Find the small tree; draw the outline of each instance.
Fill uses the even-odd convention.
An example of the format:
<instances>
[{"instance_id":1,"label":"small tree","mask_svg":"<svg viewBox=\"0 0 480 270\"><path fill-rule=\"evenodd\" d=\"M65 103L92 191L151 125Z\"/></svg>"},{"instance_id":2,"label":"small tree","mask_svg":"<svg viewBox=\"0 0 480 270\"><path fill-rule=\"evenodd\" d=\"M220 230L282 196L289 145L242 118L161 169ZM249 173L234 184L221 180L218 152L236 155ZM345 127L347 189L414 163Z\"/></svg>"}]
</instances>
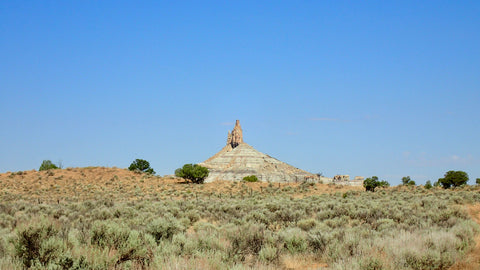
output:
<instances>
[{"instance_id":1,"label":"small tree","mask_svg":"<svg viewBox=\"0 0 480 270\"><path fill-rule=\"evenodd\" d=\"M412 186L416 185L415 181L411 180L412 179L408 176L404 177L402 179L402 185L406 186L410 186L414 185Z\"/></svg>"},{"instance_id":2,"label":"small tree","mask_svg":"<svg viewBox=\"0 0 480 270\"><path fill-rule=\"evenodd\" d=\"M425 189L431 189L432 187L431 181L429 180L427 180L425 186L424 185Z\"/></svg>"},{"instance_id":3,"label":"small tree","mask_svg":"<svg viewBox=\"0 0 480 270\"><path fill-rule=\"evenodd\" d=\"M379 180L378 187L390 187L390 184L385 180L381 180L380 182Z\"/></svg>"},{"instance_id":4,"label":"small tree","mask_svg":"<svg viewBox=\"0 0 480 270\"><path fill-rule=\"evenodd\" d=\"M186 179L192 182L192 183L196 183L198 184L203 183L205 179L209 174L209 170L205 167L201 166L197 164L185 164L182 168L178 168L175 172L175 176L183 178Z\"/></svg>"},{"instance_id":5,"label":"small tree","mask_svg":"<svg viewBox=\"0 0 480 270\"><path fill-rule=\"evenodd\" d=\"M254 175L249 175L251 176L247 176L243 177L243 181L250 182L258 182L258 178Z\"/></svg>"},{"instance_id":6,"label":"small tree","mask_svg":"<svg viewBox=\"0 0 480 270\"><path fill-rule=\"evenodd\" d=\"M480 178L476 178L476 184L479 185L480 185Z\"/></svg>"},{"instance_id":7,"label":"small tree","mask_svg":"<svg viewBox=\"0 0 480 270\"><path fill-rule=\"evenodd\" d=\"M377 176L373 176L370 178L365 179L363 185L366 189L366 191L370 191L374 192L376 187L389 187L390 185L387 181L383 180L379 181Z\"/></svg>"},{"instance_id":8,"label":"small tree","mask_svg":"<svg viewBox=\"0 0 480 270\"><path fill-rule=\"evenodd\" d=\"M443 187L443 188L447 189L451 187L458 187L466 184L469 178L467 173L462 171L449 171L445 173L444 178L442 178L438 179L438 181Z\"/></svg>"},{"instance_id":9,"label":"small tree","mask_svg":"<svg viewBox=\"0 0 480 270\"><path fill-rule=\"evenodd\" d=\"M146 173L151 174L155 174L155 171L150 166L149 162L145 160L141 159L136 159L136 160L132 162L128 169L131 171L137 171Z\"/></svg>"},{"instance_id":10,"label":"small tree","mask_svg":"<svg viewBox=\"0 0 480 270\"><path fill-rule=\"evenodd\" d=\"M43 160L43 161L39 169L39 171L54 169L58 169L58 166L54 164L49 160Z\"/></svg>"}]
</instances>

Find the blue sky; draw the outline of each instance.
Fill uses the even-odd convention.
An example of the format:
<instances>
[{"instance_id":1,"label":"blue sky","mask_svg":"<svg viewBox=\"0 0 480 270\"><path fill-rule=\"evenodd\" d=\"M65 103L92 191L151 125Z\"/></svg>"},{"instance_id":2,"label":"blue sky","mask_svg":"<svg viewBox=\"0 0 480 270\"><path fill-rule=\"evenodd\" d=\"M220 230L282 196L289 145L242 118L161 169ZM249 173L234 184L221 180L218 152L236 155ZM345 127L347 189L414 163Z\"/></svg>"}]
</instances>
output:
<instances>
[{"instance_id":1,"label":"blue sky","mask_svg":"<svg viewBox=\"0 0 480 270\"><path fill-rule=\"evenodd\" d=\"M223 147L236 119L240 119L244 132L244 140L258 150L297 167L329 176L344 174L379 177L396 185L407 175L421 185L427 180L437 181L447 170L465 170L473 183L480 174L480 15L480 1L141 1L1 1L0 9L0 172L37 169L43 160L61 161L65 167L103 166L127 167L136 158L147 159L159 175L171 174L185 163L198 163L210 157Z\"/></svg>"}]
</instances>

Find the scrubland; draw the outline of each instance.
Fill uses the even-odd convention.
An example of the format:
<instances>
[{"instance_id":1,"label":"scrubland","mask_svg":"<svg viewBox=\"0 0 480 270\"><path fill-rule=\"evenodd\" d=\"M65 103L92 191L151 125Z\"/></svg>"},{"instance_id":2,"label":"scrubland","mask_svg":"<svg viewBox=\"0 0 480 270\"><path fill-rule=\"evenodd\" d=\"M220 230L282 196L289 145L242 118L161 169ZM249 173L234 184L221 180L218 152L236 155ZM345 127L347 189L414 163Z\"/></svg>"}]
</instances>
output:
<instances>
[{"instance_id":1,"label":"scrubland","mask_svg":"<svg viewBox=\"0 0 480 270\"><path fill-rule=\"evenodd\" d=\"M476 186L453 190L433 189L427 190L422 187L398 187L379 189L374 193L358 188L306 183L288 184L221 182L203 184L188 184L176 179L144 175L113 168L71 168L44 172L32 171L0 174L0 269L271 269L448 269L472 250L480 227L469 215L466 207L480 203L480 191Z\"/></svg>"}]
</instances>

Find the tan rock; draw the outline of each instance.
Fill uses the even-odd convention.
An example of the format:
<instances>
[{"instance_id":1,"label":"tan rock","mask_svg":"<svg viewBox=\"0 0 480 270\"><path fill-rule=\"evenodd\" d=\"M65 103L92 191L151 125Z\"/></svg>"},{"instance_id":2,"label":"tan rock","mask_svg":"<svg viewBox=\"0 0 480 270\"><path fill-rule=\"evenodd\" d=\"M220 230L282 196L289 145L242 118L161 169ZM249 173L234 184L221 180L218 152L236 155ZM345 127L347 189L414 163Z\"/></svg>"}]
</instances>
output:
<instances>
[{"instance_id":1,"label":"tan rock","mask_svg":"<svg viewBox=\"0 0 480 270\"><path fill-rule=\"evenodd\" d=\"M229 145L233 148L237 147L239 144L243 143L243 133L240 124L239 120L236 120L236 123L234 128L231 133L229 131L227 139L227 145Z\"/></svg>"},{"instance_id":2,"label":"tan rock","mask_svg":"<svg viewBox=\"0 0 480 270\"><path fill-rule=\"evenodd\" d=\"M209 177L205 180L208 182L219 180L232 180L237 181L242 180L244 176L255 175L260 181L283 182L293 182L314 181L318 181L318 176L294 167L258 151L243 141L243 133L239 122L237 119L234 129L228 133L227 142L226 146L213 156L202 163L199 164L206 167L210 170Z\"/></svg>"}]
</instances>

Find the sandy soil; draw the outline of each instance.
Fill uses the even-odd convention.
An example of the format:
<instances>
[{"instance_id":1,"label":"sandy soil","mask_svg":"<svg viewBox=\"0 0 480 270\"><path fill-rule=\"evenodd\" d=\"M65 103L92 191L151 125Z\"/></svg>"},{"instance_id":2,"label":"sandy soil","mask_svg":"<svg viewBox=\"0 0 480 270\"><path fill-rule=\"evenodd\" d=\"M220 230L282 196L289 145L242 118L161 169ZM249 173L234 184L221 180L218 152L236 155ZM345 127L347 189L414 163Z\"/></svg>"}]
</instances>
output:
<instances>
[{"instance_id":1,"label":"sandy soil","mask_svg":"<svg viewBox=\"0 0 480 270\"><path fill-rule=\"evenodd\" d=\"M181 198L187 193L208 196L229 196L240 193L247 195L253 192L267 192L280 189L293 189L292 197L301 197L326 193L344 192L352 190L361 191L363 187L356 187L320 184L312 184L305 188L299 183L250 183L226 181L218 181L201 185L188 183L182 179L171 177L150 176L145 174L132 172L125 169L100 167L86 167L84 168L71 168L43 171L34 170L19 172L9 172L0 174L0 195L5 199L14 199L50 201L73 201L95 199L130 200L134 200L168 194L172 198ZM301 188L303 192L298 192Z\"/></svg>"}]
</instances>

